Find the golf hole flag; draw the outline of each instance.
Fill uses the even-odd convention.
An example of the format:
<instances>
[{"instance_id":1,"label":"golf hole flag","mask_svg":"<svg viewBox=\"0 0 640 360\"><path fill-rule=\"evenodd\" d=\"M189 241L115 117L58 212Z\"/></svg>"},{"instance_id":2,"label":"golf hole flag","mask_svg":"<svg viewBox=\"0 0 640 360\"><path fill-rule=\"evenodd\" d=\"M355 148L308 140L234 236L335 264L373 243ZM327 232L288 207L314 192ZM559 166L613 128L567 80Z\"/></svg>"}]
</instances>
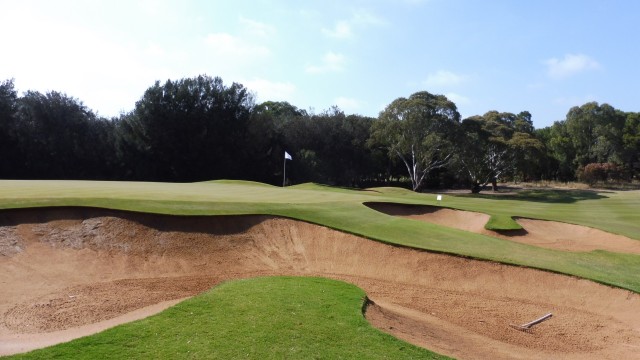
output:
<instances>
[{"instance_id":1,"label":"golf hole flag","mask_svg":"<svg viewBox=\"0 0 640 360\"><path fill-rule=\"evenodd\" d=\"M286 151L284 152L283 171L283 188L286 184L286 160L292 160L292 156Z\"/></svg>"}]
</instances>

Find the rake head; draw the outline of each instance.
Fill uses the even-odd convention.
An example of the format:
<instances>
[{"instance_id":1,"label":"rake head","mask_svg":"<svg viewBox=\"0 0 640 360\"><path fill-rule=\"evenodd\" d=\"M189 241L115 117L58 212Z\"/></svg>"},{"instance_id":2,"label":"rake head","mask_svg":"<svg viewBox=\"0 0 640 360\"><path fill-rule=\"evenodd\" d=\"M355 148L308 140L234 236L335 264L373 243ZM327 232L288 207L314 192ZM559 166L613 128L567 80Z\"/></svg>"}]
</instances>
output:
<instances>
[{"instance_id":1,"label":"rake head","mask_svg":"<svg viewBox=\"0 0 640 360\"><path fill-rule=\"evenodd\" d=\"M528 326L513 324L509 324L509 326L517 330L522 331L527 333L531 333L532 329L531 326L527 327Z\"/></svg>"},{"instance_id":2,"label":"rake head","mask_svg":"<svg viewBox=\"0 0 640 360\"><path fill-rule=\"evenodd\" d=\"M532 321L528 323L520 325L512 324L508 325L511 327L517 330L518 330L529 333L531 332L532 327L542 322L547 320L552 317L552 313L548 313L540 318Z\"/></svg>"}]
</instances>

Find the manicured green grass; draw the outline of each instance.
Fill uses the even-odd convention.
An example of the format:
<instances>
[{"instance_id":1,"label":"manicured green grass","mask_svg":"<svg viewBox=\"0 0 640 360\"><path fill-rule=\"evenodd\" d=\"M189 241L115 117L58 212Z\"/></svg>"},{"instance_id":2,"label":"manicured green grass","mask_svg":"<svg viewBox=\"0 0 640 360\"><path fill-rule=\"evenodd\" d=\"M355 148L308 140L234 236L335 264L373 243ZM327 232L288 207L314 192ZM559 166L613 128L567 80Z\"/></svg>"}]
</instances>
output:
<instances>
[{"instance_id":1,"label":"manicured green grass","mask_svg":"<svg viewBox=\"0 0 640 360\"><path fill-rule=\"evenodd\" d=\"M0 208L40 206L90 206L157 213L188 215L273 214L311 222L384 242L547 270L581 277L640 292L640 256L605 252L575 253L540 248L417 221L398 218L379 213L363 205L364 202L390 202L431 205L483 212L493 216L490 225L494 228L509 228L512 216L555 220L591 226L640 240L640 191L600 192L573 190L540 190L526 191L516 195L446 195L437 203L435 194L417 194L407 190L394 188L378 188L362 191L308 184L284 188L244 181L217 181L187 184L126 182L56 181L0 181Z\"/></svg>"},{"instance_id":2,"label":"manicured green grass","mask_svg":"<svg viewBox=\"0 0 640 360\"><path fill-rule=\"evenodd\" d=\"M204 294L185 301L155 316L113 328L96 335L10 358L21 359L183 359L367 359L446 359L444 357L403 342L372 327L364 317L362 311L366 294L355 286L342 282L319 278L271 277L242 280L225 283Z\"/></svg>"}]
</instances>

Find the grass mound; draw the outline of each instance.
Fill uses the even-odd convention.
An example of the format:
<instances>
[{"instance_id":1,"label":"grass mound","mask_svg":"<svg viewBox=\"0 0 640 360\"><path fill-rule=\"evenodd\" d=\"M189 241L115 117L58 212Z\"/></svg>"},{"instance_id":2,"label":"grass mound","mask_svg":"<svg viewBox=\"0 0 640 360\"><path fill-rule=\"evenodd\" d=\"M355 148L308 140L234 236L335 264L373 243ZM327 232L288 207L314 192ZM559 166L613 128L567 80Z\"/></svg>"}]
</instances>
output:
<instances>
[{"instance_id":1,"label":"grass mound","mask_svg":"<svg viewBox=\"0 0 640 360\"><path fill-rule=\"evenodd\" d=\"M485 226L485 229L489 230L500 231L507 231L520 230L523 228L510 216L506 216L492 216L489 220Z\"/></svg>"},{"instance_id":2,"label":"grass mound","mask_svg":"<svg viewBox=\"0 0 640 360\"><path fill-rule=\"evenodd\" d=\"M239 358L262 359L302 358L405 359L440 359L444 357L401 341L374 328L364 318L362 310L366 294L358 287L343 282L321 278L268 277L236 281L225 283L201 295L185 301L155 316L113 328L98 334L48 348L10 357L10 359L39 359L63 358L86 359L106 358L115 359L159 358L228 359Z\"/></svg>"}]
</instances>

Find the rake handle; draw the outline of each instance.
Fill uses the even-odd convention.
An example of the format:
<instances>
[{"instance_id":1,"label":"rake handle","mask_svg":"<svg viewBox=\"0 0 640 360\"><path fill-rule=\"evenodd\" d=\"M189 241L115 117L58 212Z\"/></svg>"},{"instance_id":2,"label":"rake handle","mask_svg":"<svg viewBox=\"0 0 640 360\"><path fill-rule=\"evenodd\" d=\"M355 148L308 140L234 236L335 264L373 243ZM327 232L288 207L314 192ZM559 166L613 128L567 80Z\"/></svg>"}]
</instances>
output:
<instances>
[{"instance_id":1,"label":"rake handle","mask_svg":"<svg viewBox=\"0 0 640 360\"><path fill-rule=\"evenodd\" d=\"M521 327L525 328L529 328L542 322L552 317L552 313L548 313L540 318L525 324L521 325Z\"/></svg>"}]
</instances>

